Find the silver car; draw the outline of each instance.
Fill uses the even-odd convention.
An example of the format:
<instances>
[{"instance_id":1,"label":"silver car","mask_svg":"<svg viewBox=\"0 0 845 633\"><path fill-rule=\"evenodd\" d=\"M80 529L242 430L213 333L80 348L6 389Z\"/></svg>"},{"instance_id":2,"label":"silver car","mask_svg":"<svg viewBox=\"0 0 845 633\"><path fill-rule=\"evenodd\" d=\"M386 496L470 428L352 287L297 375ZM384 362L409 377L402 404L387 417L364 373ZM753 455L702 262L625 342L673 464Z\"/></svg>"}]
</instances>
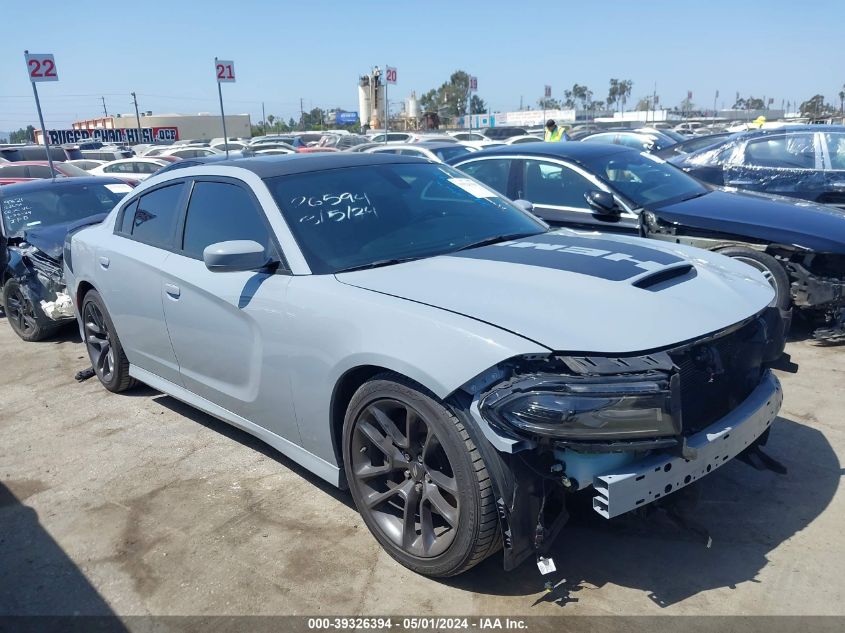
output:
<instances>
[{"instance_id":1,"label":"silver car","mask_svg":"<svg viewBox=\"0 0 845 633\"><path fill-rule=\"evenodd\" d=\"M75 232L65 244L65 273L85 343L97 375L106 388L117 393L140 381L253 434L334 485L348 488L370 531L396 560L417 572L438 577L461 573L502 548L506 570L532 555L544 556L566 518L566 502L578 490L592 489L594 510L609 518L647 504L701 478L741 452L764 442L781 403L780 386L766 366L782 349L771 287L756 270L726 257L681 245L567 230L552 232L530 213L449 166L404 156L345 153L223 161L154 175L123 199L102 224Z\"/></svg>"}]
</instances>

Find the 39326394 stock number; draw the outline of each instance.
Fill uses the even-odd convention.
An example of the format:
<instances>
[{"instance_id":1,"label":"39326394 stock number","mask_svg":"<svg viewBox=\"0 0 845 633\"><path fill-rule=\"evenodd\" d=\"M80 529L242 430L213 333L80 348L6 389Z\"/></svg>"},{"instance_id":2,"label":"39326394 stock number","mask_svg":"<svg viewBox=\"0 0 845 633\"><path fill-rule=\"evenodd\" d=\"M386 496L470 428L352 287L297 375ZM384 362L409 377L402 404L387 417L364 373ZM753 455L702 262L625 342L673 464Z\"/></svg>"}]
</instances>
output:
<instances>
[{"instance_id":1,"label":"39326394 stock number","mask_svg":"<svg viewBox=\"0 0 845 633\"><path fill-rule=\"evenodd\" d=\"M469 619L464 617L405 617L401 618L379 617L338 617L334 618L309 618L307 622L308 630L388 630L392 629L412 631L419 630L466 630L476 627L470 623Z\"/></svg>"}]
</instances>

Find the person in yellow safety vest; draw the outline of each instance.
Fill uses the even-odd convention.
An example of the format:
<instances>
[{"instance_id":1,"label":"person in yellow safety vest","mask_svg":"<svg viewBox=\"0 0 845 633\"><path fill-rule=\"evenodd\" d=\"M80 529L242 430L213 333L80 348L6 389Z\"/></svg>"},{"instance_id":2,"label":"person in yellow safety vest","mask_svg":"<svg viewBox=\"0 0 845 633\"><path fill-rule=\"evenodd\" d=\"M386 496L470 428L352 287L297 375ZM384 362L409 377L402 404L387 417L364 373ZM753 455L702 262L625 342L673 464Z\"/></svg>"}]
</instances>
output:
<instances>
[{"instance_id":1,"label":"person in yellow safety vest","mask_svg":"<svg viewBox=\"0 0 845 633\"><path fill-rule=\"evenodd\" d=\"M764 116L758 116L750 125L755 128L762 129L766 122L766 117Z\"/></svg>"},{"instance_id":2,"label":"person in yellow safety vest","mask_svg":"<svg viewBox=\"0 0 845 633\"><path fill-rule=\"evenodd\" d=\"M546 129L544 138L545 142L557 142L565 140L568 140L564 128L558 126L554 120L551 119L546 122Z\"/></svg>"}]
</instances>

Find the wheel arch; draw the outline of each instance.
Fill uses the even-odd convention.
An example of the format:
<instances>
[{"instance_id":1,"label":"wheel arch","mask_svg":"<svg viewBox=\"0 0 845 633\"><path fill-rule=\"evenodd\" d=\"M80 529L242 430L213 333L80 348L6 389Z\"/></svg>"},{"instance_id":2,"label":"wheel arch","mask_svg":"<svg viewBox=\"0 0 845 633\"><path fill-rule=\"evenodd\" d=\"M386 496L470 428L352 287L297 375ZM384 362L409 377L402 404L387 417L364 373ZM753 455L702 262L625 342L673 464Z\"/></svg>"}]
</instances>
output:
<instances>
[{"instance_id":1,"label":"wheel arch","mask_svg":"<svg viewBox=\"0 0 845 633\"><path fill-rule=\"evenodd\" d=\"M409 378L394 370L380 365L368 364L353 367L344 372L336 382L331 396L330 407L330 419L332 446L336 460L342 474L343 471L343 428L346 411L354 393L364 384L376 375L387 372ZM340 484L341 488L347 488L347 483L342 476Z\"/></svg>"}]
</instances>

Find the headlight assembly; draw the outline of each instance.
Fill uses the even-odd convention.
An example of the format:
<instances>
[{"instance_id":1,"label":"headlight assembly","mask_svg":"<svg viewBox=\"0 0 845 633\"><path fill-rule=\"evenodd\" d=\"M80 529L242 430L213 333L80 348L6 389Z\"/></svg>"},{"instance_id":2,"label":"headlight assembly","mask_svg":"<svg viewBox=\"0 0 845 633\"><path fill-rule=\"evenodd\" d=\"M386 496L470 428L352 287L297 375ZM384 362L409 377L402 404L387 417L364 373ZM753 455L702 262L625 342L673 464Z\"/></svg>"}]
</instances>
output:
<instances>
[{"instance_id":1,"label":"headlight assembly","mask_svg":"<svg viewBox=\"0 0 845 633\"><path fill-rule=\"evenodd\" d=\"M681 428L679 384L677 376L653 372L648 375L596 377L550 375L532 375L495 389L485 396L480 404L481 413L494 424L505 430L524 435L573 440L629 440L677 435Z\"/></svg>"}]
</instances>

